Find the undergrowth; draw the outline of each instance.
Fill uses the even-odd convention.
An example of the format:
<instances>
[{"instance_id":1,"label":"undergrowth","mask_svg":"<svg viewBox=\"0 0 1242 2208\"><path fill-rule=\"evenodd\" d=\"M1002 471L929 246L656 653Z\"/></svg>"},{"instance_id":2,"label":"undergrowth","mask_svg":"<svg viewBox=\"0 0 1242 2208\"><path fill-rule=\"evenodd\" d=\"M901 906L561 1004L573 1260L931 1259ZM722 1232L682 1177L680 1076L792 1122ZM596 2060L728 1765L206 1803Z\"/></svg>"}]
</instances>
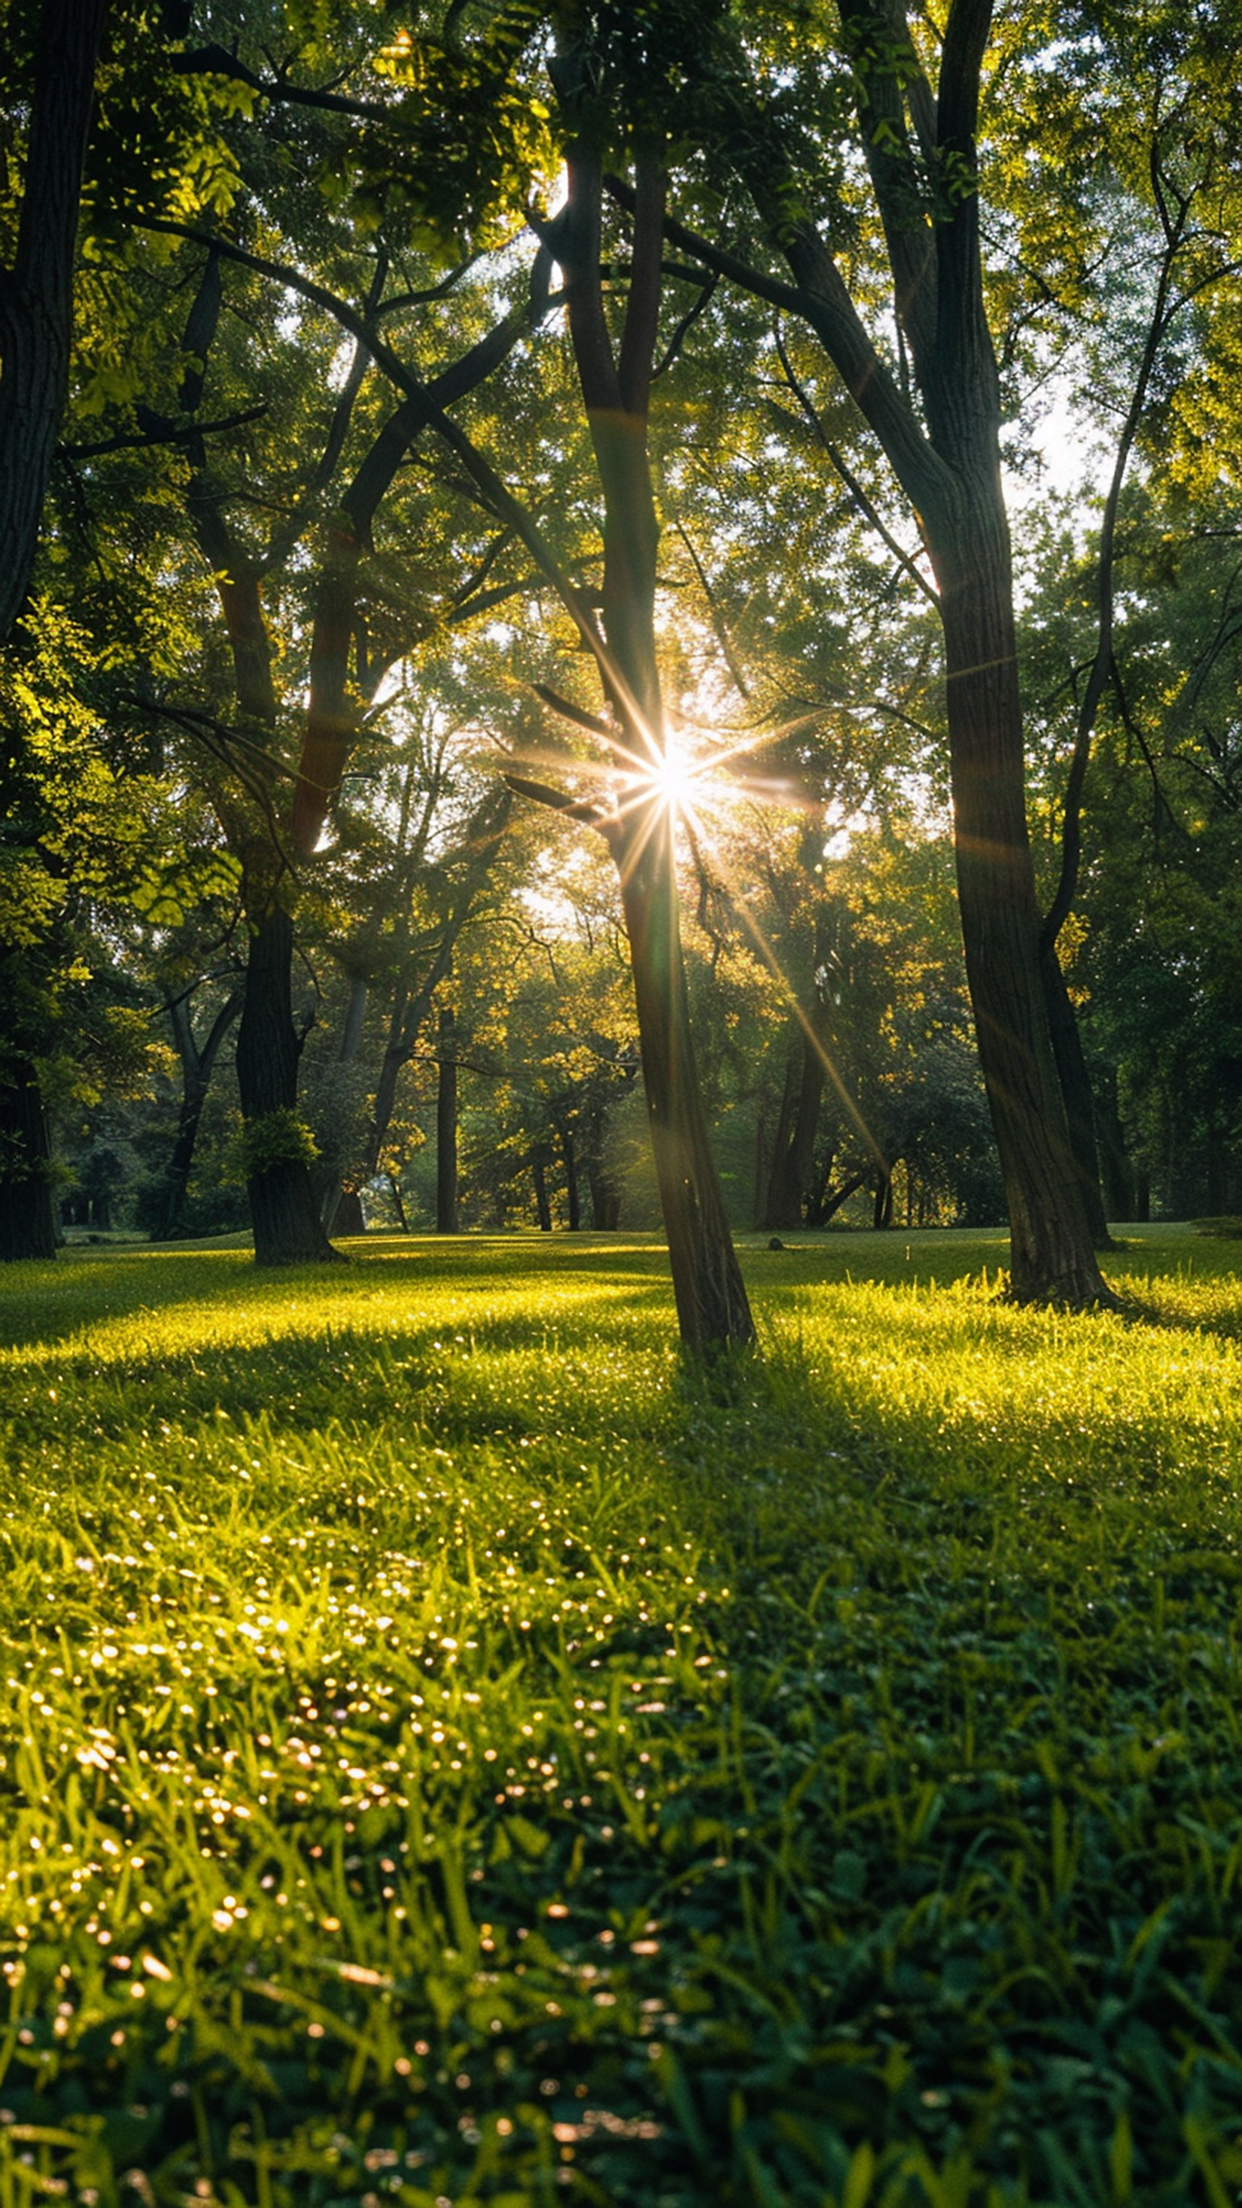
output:
<instances>
[{"instance_id":1,"label":"undergrowth","mask_svg":"<svg viewBox=\"0 0 1242 2208\"><path fill-rule=\"evenodd\" d=\"M261 1279L240 1252L85 1252L0 1277L3 1535L0 1926L10 2016L0 2041L0 2200L17 2208L59 2192L93 2204L519 2208L555 2200L621 2208L981 2208L1222 2205L1242 2199L1241 1286L1223 1244L1151 1231L1109 1262L1133 1316L1069 1318L1000 1303L994 1237L841 1237L746 1253L765 1348L721 1391L679 1369L660 1255L639 1242L379 1243L346 1272Z\"/></svg>"}]
</instances>

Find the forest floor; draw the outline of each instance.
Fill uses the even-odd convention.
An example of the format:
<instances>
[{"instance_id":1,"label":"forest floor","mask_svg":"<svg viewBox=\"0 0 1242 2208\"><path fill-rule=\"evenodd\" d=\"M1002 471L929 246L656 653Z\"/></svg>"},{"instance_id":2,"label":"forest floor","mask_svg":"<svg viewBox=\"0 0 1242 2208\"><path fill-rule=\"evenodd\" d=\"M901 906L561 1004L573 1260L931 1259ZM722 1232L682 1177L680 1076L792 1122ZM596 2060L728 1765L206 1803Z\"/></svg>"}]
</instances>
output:
<instances>
[{"instance_id":1,"label":"forest floor","mask_svg":"<svg viewBox=\"0 0 1242 2208\"><path fill-rule=\"evenodd\" d=\"M63 2195L92 2204L504 2208L576 2200L606 2208L975 2208L1242 2200L1242 1245L1151 1227L1107 1261L1129 1304L1122 1318L1016 1310L996 1299L1003 1237L949 1233L813 1236L744 1251L763 1351L711 1385L678 1366L663 1255L643 1237L376 1238L339 1272L259 1276L241 1250L78 1250L0 1278L0 1418L3 1428L0 1954L10 1993L0 2035L0 2208Z\"/></svg>"}]
</instances>

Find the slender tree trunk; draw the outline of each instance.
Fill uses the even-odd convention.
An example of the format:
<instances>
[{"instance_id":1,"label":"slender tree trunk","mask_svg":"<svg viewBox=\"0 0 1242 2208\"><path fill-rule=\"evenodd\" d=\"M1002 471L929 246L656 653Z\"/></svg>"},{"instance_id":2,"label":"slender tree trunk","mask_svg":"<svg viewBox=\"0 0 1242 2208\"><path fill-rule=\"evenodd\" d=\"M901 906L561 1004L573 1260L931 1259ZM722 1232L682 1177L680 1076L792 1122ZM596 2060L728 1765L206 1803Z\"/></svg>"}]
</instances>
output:
<instances>
[{"instance_id":1,"label":"slender tree trunk","mask_svg":"<svg viewBox=\"0 0 1242 2208\"><path fill-rule=\"evenodd\" d=\"M851 1196L864 1187L871 1177L873 1168L869 1165L858 1170L850 1176L834 1191L827 1186L829 1176L825 1175L825 1184L815 1204L808 1209L807 1224L817 1228L826 1225Z\"/></svg>"},{"instance_id":2,"label":"slender tree trunk","mask_svg":"<svg viewBox=\"0 0 1242 2208\"><path fill-rule=\"evenodd\" d=\"M1070 1149L1093 1243L1097 1250L1114 1247L1106 1216L1091 1082L1082 1045L1078 1022L1055 949L1044 948L1040 957L1050 1035L1065 1110Z\"/></svg>"},{"instance_id":3,"label":"slender tree trunk","mask_svg":"<svg viewBox=\"0 0 1242 2208\"><path fill-rule=\"evenodd\" d=\"M542 1152L536 1151L531 1158L531 1167L536 1209L537 1224L541 1232L550 1232L552 1228L552 1218L547 1188L545 1159Z\"/></svg>"},{"instance_id":4,"label":"slender tree trunk","mask_svg":"<svg viewBox=\"0 0 1242 2208\"><path fill-rule=\"evenodd\" d=\"M656 563L660 533L650 470L647 421L659 320L666 178L654 148L641 147L636 158L636 202L629 291L619 347L614 350L601 290L601 180L594 123L567 152L568 199L557 255L565 274L571 337L603 499L603 628L608 650L597 657L603 688L620 733L615 756L624 781L632 781L635 762L657 771L664 754L665 732L655 635ZM649 1127L682 1343L696 1353L752 1342L754 1326L731 1237L702 1102L689 1020L674 852L672 809L657 788L642 802L639 790L604 829L618 867L632 966ZM587 89L590 73L584 48L571 48L560 55L552 75L568 111Z\"/></svg>"},{"instance_id":5,"label":"slender tree trunk","mask_svg":"<svg viewBox=\"0 0 1242 2208\"><path fill-rule=\"evenodd\" d=\"M157 1221L150 1235L153 1243L175 1239L180 1227L202 1114L210 1084L210 1072L205 1074L197 1070L185 1076L176 1136L166 1171Z\"/></svg>"},{"instance_id":6,"label":"slender tree trunk","mask_svg":"<svg viewBox=\"0 0 1242 2208\"><path fill-rule=\"evenodd\" d=\"M20 1059L10 1063L10 1076L0 1087L0 1261L55 1258L57 1246L56 1220L50 1171L51 1153L43 1101L34 1064Z\"/></svg>"},{"instance_id":7,"label":"slender tree trunk","mask_svg":"<svg viewBox=\"0 0 1242 2208\"><path fill-rule=\"evenodd\" d=\"M579 1231L581 1224L581 1207L576 1148L572 1131L567 1125L560 1129L560 1140L566 1179L568 1227L571 1232Z\"/></svg>"},{"instance_id":8,"label":"slender tree trunk","mask_svg":"<svg viewBox=\"0 0 1242 2208\"><path fill-rule=\"evenodd\" d=\"M800 1047L789 1065L773 1151L765 1210L759 1225L774 1231L798 1229L803 1223L803 1207L814 1149L815 1133L824 1084L823 1064L807 1037L799 1031Z\"/></svg>"},{"instance_id":9,"label":"slender tree trunk","mask_svg":"<svg viewBox=\"0 0 1242 2208\"><path fill-rule=\"evenodd\" d=\"M183 1087L177 1133L166 1172L158 1218L150 1238L156 1242L172 1240L179 1230L203 1112L220 1047L243 1006L243 990L235 989L214 1019L201 1052L196 1044L189 1007L184 1002L169 1010L181 1065Z\"/></svg>"},{"instance_id":10,"label":"slender tree trunk","mask_svg":"<svg viewBox=\"0 0 1242 2208\"><path fill-rule=\"evenodd\" d=\"M401 1233L408 1233L409 1229L399 1177L396 1173L390 1171L387 1175Z\"/></svg>"},{"instance_id":11,"label":"slender tree trunk","mask_svg":"<svg viewBox=\"0 0 1242 2208\"><path fill-rule=\"evenodd\" d=\"M752 1214L756 1228L762 1227L767 1179L767 1121L765 1104L761 1099L756 1112L754 1143L752 1191Z\"/></svg>"},{"instance_id":12,"label":"slender tree trunk","mask_svg":"<svg viewBox=\"0 0 1242 2208\"><path fill-rule=\"evenodd\" d=\"M249 1137L261 1156L247 1177L257 1263L264 1265L283 1265L340 1259L323 1229L308 1161L296 1152L294 1131L300 1046L291 1015L293 920L272 892L257 919L252 917L244 1008L237 1041L236 1064L241 1106ZM266 1121L275 1152L284 1144L289 1154L262 1157Z\"/></svg>"},{"instance_id":13,"label":"slender tree trunk","mask_svg":"<svg viewBox=\"0 0 1242 2208\"><path fill-rule=\"evenodd\" d=\"M445 1235L459 1233L458 1140L458 1074L456 1025L453 1011L445 1006L440 1012L438 1044L439 1051L436 1124L437 1138L436 1181L437 1207L437 1232Z\"/></svg>"},{"instance_id":14,"label":"slender tree trunk","mask_svg":"<svg viewBox=\"0 0 1242 2208\"><path fill-rule=\"evenodd\" d=\"M1119 1115L1117 1071L1113 1066L1100 1072L1096 1085L1098 1108L1098 1137L1107 1211L1114 1220L1129 1220L1137 1217L1135 1179L1133 1168L1127 1152L1124 1132Z\"/></svg>"},{"instance_id":15,"label":"slender tree trunk","mask_svg":"<svg viewBox=\"0 0 1242 2208\"><path fill-rule=\"evenodd\" d=\"M356 1187L345 1188L342 1179L344 1152L339 1136L334 1141L328 1156L322 1159L313 1176L320 1201L322 1222L326 1233L361 1234L366 1230L360 1195ZM364 975L355 975L351 979L340 1043L336 1063L341 1067L352 1065L356 1060L360 1046L368 994L368 982Z\"/></svg>"},{"instance_id":16,"label":"slender tree trunk","mask_svg":"<svg viewBox=\"0 0 1242 2208\"><path fill-rule=\"evenodd\" d=\"M620 1224L621 1194L614 1175L594 1152L588 1154L586 1169L591 1208L592 1228L598 1232L616 1231Z\"/></svg>"},{"instance_id":17,"label":"slender tree trunk","mask_svg":"<svg viewBox=\"0 0 1242 2208\"><path fill-rule=\"evenodd\" d=\"M696 1352L753 1340L753 1324L725 1210L702 1101L690 1029L670 813L662 804L656 817L640 819L631 850L621 868L622 900L632 963L648 1121L682 1341Z\"/></svg>"}]
</instances>

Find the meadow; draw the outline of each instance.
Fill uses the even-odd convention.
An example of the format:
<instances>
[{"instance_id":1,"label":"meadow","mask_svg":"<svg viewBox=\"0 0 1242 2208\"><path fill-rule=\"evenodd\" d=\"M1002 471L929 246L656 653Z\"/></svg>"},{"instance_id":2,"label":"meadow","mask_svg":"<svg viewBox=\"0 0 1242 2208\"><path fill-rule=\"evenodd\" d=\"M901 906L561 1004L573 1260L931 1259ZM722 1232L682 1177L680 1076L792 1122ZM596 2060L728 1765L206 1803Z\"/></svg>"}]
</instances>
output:
<instances>
[{"instance_id":1,"label":"meadow","mask_svg":"<svg viewBox=\"0 0 1242 2208\"><path fill-rule=\"evenodd\" d=\"M527 2208L563 2200L614 2208L1228 2207L1242 2198L1242 1243L1136 1228L1107 1267L1127 1300L1122 1317L1020 1311L999 1300L999 1234L838 1235L743 1252L763 1350L722 1376L679 1365L663 1253L644 1237L377 1238L337 1272L260 1276L243 1250L78 1249L1 1276L0 1955L0 2208L64 2197L95 2207Z\"/></svg>"}]
</instances>

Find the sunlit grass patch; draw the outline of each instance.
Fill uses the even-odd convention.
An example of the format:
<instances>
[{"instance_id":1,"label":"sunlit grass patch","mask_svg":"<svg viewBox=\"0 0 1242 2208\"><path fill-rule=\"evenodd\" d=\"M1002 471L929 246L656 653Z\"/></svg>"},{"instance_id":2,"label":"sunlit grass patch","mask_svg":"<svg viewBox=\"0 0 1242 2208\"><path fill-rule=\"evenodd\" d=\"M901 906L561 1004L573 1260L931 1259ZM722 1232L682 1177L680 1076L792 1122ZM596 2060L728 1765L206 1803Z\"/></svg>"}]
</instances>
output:
<instances>
[{"instance_id":1,"label":"sunlit grass patch","mask_svg":"<svg viewBox=\"0 0 1242 2208\"><path fill-rule=\"evenodd\" d=\"M747 1255L765 1346L723 1389L680 1369L662 1256L648 1241L489 1239L362 1246L349 1273L259 1279L241 1254L92 1253L0 1280L4 1412L0 1906L12 2023L0 2044L0 2182L22 2202L62 2183L99 2201L523 2203L563 2198L622 2204L1219 2202L1242 2184L1242 1753L1239 1288L1225 1245L1150 1230L1109 1263L1132 1287L1133 1316L1071 1319L998 1302L995 1237L843 1236Z\"/></svg>"}]
</instances>

